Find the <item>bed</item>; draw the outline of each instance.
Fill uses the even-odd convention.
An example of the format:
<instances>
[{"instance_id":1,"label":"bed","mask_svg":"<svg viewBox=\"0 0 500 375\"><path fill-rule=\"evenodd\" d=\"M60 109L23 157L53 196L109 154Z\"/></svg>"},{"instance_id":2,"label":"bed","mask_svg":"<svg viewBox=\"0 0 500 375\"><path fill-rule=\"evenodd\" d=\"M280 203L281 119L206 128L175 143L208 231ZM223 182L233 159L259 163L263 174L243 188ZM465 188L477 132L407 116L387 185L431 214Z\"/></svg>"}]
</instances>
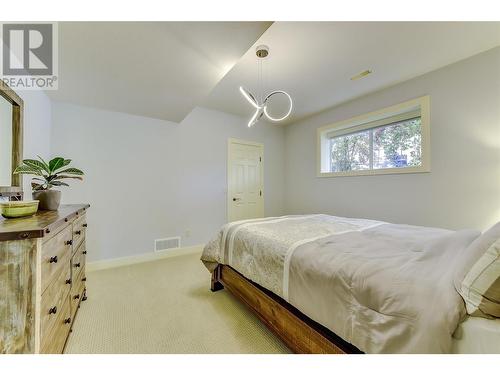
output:
<instances>
[{"instance_id":1,"label":"bed","mask_svg":"<svg viewBox=\"0 0 500 375\"><path fill-rule=\"evenodd\" d=\"M467 332L472 323L467 323L465 306L453 283L455 261L481 233L473 230L452 231L443 229L394 224L372 220L347 218L325 215L295 215L289 216L247 220L226 224L212 241L205 246L201 259L212 274L212 290L218 290L224 286L253 310L269 328L279 335L292 350L303 353L446 353L471 350L466 341L477 335L477 325ZM464 332L456 331L460 325ZM494 352L494 347L487 350Z\"/></svg>"}]
</instances>

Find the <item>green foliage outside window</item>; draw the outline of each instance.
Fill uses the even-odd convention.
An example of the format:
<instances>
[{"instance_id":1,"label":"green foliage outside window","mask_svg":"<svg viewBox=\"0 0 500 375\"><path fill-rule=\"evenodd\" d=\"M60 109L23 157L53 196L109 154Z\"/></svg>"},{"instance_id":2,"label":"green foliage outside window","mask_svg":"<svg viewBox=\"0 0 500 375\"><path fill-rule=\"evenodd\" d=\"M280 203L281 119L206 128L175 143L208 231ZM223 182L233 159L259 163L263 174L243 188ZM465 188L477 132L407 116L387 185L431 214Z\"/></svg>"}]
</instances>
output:
<instances>
[{"instance_id":1,"label":"green foliage outside window","mask_svg":"<svg viewBox=\"0 0 500 375\"><path fill-rule=\"evenodd\" d=\"M356 133L335 137L330 140L331 162L331 172L353 171L358 170L390 168L401 168L421 165L421 119L417 118L395 124L379 127Z\"/></svg>"}]
</instances>

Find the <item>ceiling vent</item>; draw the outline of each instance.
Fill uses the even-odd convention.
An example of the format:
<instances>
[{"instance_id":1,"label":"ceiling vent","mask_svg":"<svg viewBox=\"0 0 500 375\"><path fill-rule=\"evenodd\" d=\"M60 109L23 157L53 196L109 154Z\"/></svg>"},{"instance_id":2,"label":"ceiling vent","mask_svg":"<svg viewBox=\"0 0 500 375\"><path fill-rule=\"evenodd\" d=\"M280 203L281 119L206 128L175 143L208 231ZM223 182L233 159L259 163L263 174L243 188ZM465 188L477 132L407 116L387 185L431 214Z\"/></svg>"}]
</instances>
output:
<instances>
[{"instance_id":1,"label":"ceiling vent","mask_svg":"<svg viewBox=\"0 0 500 375\"><path fill-rule=\"evenodd\" d=\"M350 78L351 81L357 80L363 78L367 76L373 72L372 70L366 70Z\"/></svg>"},{"instance_id":2,"label":"ceiling vent","mask_svg":"<svg viewBox=\"0 0 500 375\"><path fill-rule=\"evenodd\" d=\"M169 237L171 238L156 239L155 242L155 251L163 251L171 249L180 248L181 241L181 237Z\"/></svg>"}]
</instances>

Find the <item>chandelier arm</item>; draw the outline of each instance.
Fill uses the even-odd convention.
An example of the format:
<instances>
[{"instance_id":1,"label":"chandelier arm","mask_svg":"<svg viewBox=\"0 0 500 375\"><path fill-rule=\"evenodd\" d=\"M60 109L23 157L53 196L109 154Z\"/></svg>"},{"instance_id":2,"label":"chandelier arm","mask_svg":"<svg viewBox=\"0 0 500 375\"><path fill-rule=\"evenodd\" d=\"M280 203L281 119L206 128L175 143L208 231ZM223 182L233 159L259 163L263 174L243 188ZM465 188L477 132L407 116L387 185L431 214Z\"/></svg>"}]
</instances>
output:
<instances>
[{"instance_id":1,"label":"chandelier arm","mask_svg":"<svg viewBox=\"0 0 500 375\"><path fill-rule=\"evenodd\" d=\"M277 122L281 121L287 118L291 113L293 106L293 102L291 96L286 92L282 90L276 90L267 95L263 103L263 110L265 115L268 119L272 121ZM275 118L269 115L268 111L267 110L267 102L272 96L276 94L281 94L279 93L286 95L290 103L290 106L287 113L282 117L280 118Z\"/></svg>"},{"instance_id":2,"label":"chandelier arm","mask_svg":"<svg viewBox=\"0 0 500 375\"><path fill-rule=\"evenodd\" d=\"M254 114L248 123L248 127L252 127L254 124L258 122L263 115L263 112L262 107L258 107L260 108L257 108Z\"/></svg>"},{"instance_id":3,"label":"chandelier arm","mask_svg":"<svg viewBox=\"0 0 500 375\"><path fill-rule=\"evenodd\" d=\"M257 101L253 95L246 89L244 87L240 86L239 89L241 93L254 108L259 109L260 107Z\"/></svg>"}]
</instances>

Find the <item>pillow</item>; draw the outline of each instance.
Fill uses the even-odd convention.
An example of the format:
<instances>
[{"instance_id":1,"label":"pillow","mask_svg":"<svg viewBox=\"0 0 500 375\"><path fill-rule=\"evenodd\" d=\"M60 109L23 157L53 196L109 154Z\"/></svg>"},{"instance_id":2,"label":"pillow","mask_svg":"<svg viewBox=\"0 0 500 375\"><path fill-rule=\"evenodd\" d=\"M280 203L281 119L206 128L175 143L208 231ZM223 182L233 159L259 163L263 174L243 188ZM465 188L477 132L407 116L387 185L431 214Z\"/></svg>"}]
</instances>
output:
<instances>
[{"instance_id":1,"label":"pillow","mask_svg":"<svg viewBox=\"0 0 500 375\"><path fill-rule=\"evenodd\" d=\"M466 305L467 312L473 316L479 316L487 318L500 318L500 222L499 222L471 243L467 248L460 260L455 277L455 287L464 300Z\"/></svg>"}]
</instances>

